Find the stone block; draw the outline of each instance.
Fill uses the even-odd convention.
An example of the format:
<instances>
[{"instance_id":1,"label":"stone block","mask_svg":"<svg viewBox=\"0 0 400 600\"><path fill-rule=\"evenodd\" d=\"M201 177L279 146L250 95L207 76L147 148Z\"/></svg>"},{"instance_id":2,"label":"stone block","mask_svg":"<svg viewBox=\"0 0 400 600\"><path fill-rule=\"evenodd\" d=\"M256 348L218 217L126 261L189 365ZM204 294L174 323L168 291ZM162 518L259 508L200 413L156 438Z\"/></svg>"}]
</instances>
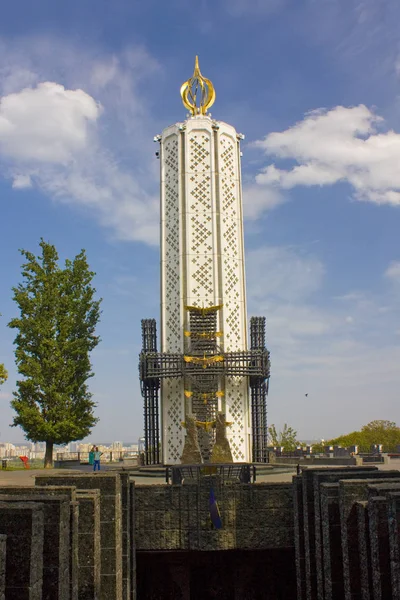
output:
<instances>
[{"instance_id":1,"label":"stone block","mask_svg":"<svg viewBox=\"0 0 400 600\"><path fill-rule=\"evenodd\" d=\"M390 558L390 566L393 598L400 598L400 548L399 544L400 518L400 492L389 493L388 512L388 526L389 536Z\"/></svg>"},{"instance_id":2,"label":"stone block","mask_svg":"<svg viewBox=\"0 0 400 600\"><path fill-rule=\"evenodd\" d=\"M339 505L339 483L330 484L324 483L320 487L320 514L322 525L322 538L321 547L317 549L322 555L323 567L321 577L323 581L319 581L318 589L319 597L324 594L322 597L326 600L342 600L344 596L343 581L343 569L341 539L340 514Z\"/></svg>"},{"instance_id":3,"label":"stone block","mask_svg":"<svg viewBox=\"0 0 400 600\"><path fill-rule=\"evenodd\" d=\"M5 600L5 589L6 559L6 543L7 535L0 535L0 600Z\"/></svg>"},{"instance_id":4,"label":"stone block","mask_svg":"<svg viewBox=\"0 0 400 600\"><path fill-rule=\"evenodd\" d=\"M183 485L175 488L170 486L140 486L135 489L134 499L135 503L134 522L136 543L138 550L216 550L291 548L294 544L293 529L293 505L291 484L264 484L250 485L246 484L222 485L218 478L213 478L198 485ZM209 511L209 497L212 484L219 508L223 525L222 531L212 528Z\"/></svg>"},{"instance_id":5,"label":"stone block","mask_svg":"<svg viewBox=\"0 0 400 600\"><path fill-rule=\"evenodd\" d=\"M79 590L79 567L78 563L79 557L78 552L79 548L78 543L79 521L79 503L76 501L70 501L70 532L71 537L70 552L70 592L71 600L78 600Z\"/></svg>"},{"instance_id":6,"label":"stone block","mask_svg":"<svg viewBox=\"0 0 400 600\"><path fill-rule=\"evenodd\" d=\"M70 538L70 505L68 496L49 496L42 494L10 495L1 494L1 501L9 503L14 502L39 502L43 507L44 522L43 553L43 581L42 600L69 600L69 560Z\"/></svg>"},{"instance_id":7,"label":"stone block","mask_svg":"<svg viewBox=\"0 0 400 600\"><path fill-rule=\"evenodd\" d=\"M95 474L89 473L67 473L62 475L58 474L36 477L36 484L41 485L67 485L74 486L78 489L89 490L100 489L100 534L101 552L103 556L103 550L107 550L107 561L101 558L101 569L108 568L106 572L101 571L101 591L100 600L123 600L122 561L122 511L121 496L122 490L120 473L116 472L100 472ZM112 559L115 567L108 566ZM113 589L113 595L109 595L109 589ZM108 570L113 570L112 575Z\"/></svg>"},{"instance_id":8,"label":"stone block","mask_svg":"<svg viewBox=\"0 0 400 600\"><path fill-rule=\"evenodd\" d=\"M388 518L388 499L383 496L379 497L370 497L368 501L369 529L369 536L371 551L371 564L373 595L373 600L390 600L393 598L392 593L390 567L390 552L389 541Z\"/></svg>"},{"instance_id":9,"label":"stone block","mask_svg":"<svg viewBox=\"0 0 400 600\"><path fill-rule=\"evenodd\" d=\"M42 600L42 583L43 582L39 581L31 586L22 588L12 588L7 591L6 600Z\"/></svg>"},{"instance_id":10,"label":"stone block","mask_svg":"<svg viewBox=\"0 0 400 600\"><path fill-rule=\"evenodd\" d=\"M40 486L36 485L31 487L9 487L0 488L0 499L2 494L23 495L28 493L31 495L39 496L45 493L48 496L67 496L70 502L70 530L69 537L70 541L69 556L69 576L71 600L77 600L78 596L78 565L77 550L78 510L76 502L76 488L73 486L56 486L52 485Z\"/></svg>"},{"instance_id":11,"label":"stone block","mask_svg":"<svg viewBox=\"0 0 400 600\"><path fill-rule=\"evenodd\" d=\"M383 479L378 482L373 480L368 482L367 494L368 498L378 496L387 496L392 493L400 492L400 477L398 480L394 479L393 480L387 479Z\"/></svg>"},{"instance_id":12,"label":"stone block","mask_svg":"<svg viewBox=\"0 0 400 600\"><path fill-rule=\"evenodd\" d=\"M378 480L381 482L388 482L393 481L400 476L399 471L377 471L365 478L341 479L339 486L339 498L341 517L341 526L343 561L344 587L346 600L356 599L360 597L361 577L361 572L360 557L358 545L358 524L356 502L367 500L369 493L368 489L371 484Z\"/></svg>"},{"instance_id":13,"label":"stone block","mask_svg":"<svg viewBox=\"0 0 400 600\"><path fill-rule=\"evenodd\" d=\"M122 584L123 588L123 598L126 600L130 600L133 592L133 583L131 579L131 554L132 550L131 539L131 521L130 516L132 508L130 479L129 472L120 472L121 484L121 500L122 522L122 576L123 580Z\"/></svg>"},{"instance_id":14,"label":"stone block","mask_svg":"<svg viewBox=\"0 0 400 600\"><path fill-rule=\"evenodd\" d=\"M101 551L100 534L100 513L99 509L100 501L100 494L99 490L76 490L76 495L79 506L78 543L78 571L79 593L79 600L88 600L100 597Z\"/></svg>"},{"instance_id":15,"label":"stone block","mask_svg":"<svg viewBox=\"0 0 400 600\"><path fill-rule=\"evenodd\" d=\"M315 528L315 549L317 588L317 594L318 600L324 600L323 555L325 550L322 541L322 529L323 523L321 519L320 506L320 487L323 482L328 483L336 483L340 480L357 479L363 480L367 476L373 478L378 477L382 477L383 474L374 467L361 467L359 468L349 468L338 470L331 469L327 472L318 472L313 475L314 483L314 506ZM340 597L342 588L341 579L341 569L339 561L342 561L342 553L340 549L340 555L336 556L335 568L337 576L335 580L335 586L332 592L335 597ZM399 476L399 472L389 472L389 476L393 475ZM332 505L332 510L335 510Z\"/></svg>"},{"instance_id":16,"label":"stone block","mask_svg":"<svg viewBox=\"0 0 400 600\"><path fill-rule=\"evenodd\" d=\"M387 529L385 524L381 526L381 530L388 534L389 548L390 571L392 594L392 598L400 598L400 576L399 553L400 510L400 506L399 502L400 494L400 482L393 481L377 482L371 483L368 487L369 498L380 497L385 497L387 501ZM377 547L382 549L381 560L382 565L381 570L384 574L388 569L387 556L383 554L385 547L384 538L381 543ZM374 590L382 588L381 596L384 597L385 590L386 580L385 576L381 574L381 585L376 580ZM373 527L372 523L369 527Z\"/></svg>"},{"instance_id":17,"label":"stone block","mask_svg":"<svg viewBox=\"0 0 400 600\"><path fill-rule=\"evenodd\" d=\"M317 557L317 546L321 549L322 528L320 516L319 487L321 483L333 483L337 481L341 478L362 477L366 474L376 470L376 467L340 467L336 468L321 468L311 469L303 468L302 474L303 482L302 488L303 492L304 536L306 573L306 594L307 600L316 600L318 593L322 594L321 586L322 580L318 573L322 573L322 558L320 549Z\"/></svg>"},{"instance_id":18,"label":"stone block","mask_svg":"<svg viewBox=\"0 0 400 600\"><path fill-rule=\"evenodd\" d=\"M368 506L368 502L364 501L355 502L356 505L358 533L358 541L360 569L360 593L362 600L371 600L372 596L372 578L371 551L369 537L369 527Z\"/></svg>"},{"instance_id":19,"label":"stone block","mask_svg":"<svg viewBox=\"0 0 400 600\"><path fill-rule=\"evenodd\" d=\"M0 502L0 534L6 535L6 570L5 593L6 600L17 599L41 600L42 594L43 548L44 518L42 504L25 502Z\"/></svg>"},{"instance_id":20,"label":"stone block","mask_svg":"<svg viewBox=\"0 0 400 600\"><path fill-rule=\"evenodd\" d=\"M297 590L297 600L306 600L306 584L305 561L304 528L303 494L303 490L302 485L303 481L301 476L293 476L293 498L294 520L294 533L295 555Z\"/></svg>"}]
</instances>

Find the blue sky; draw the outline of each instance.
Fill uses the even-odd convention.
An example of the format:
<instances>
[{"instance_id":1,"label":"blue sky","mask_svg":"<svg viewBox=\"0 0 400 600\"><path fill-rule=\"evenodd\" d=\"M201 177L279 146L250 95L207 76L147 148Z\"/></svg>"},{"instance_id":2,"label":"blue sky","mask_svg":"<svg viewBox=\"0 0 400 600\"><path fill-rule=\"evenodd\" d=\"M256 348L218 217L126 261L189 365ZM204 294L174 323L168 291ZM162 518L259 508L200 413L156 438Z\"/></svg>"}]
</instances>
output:
<instances>
[{"instance_id":1,"label":"blue sky","mask_svg":"<svg viewBox=\"0 0 400 600\"><path fill-rule=\"evenodd\" d=\"M9 402L16 379L13 352L13 333L6 324L16 313L10 288L20 282L20 248L37 251L40 236L55 244L63 260L86 248L91 267L96 271L96 288L104 300L100 334L103 340L92 356L96 376L90 381L100 419L91 440L135 440L142 434L142 407L137 372L141 317L159 317L158 217L159 162L155 159L153 137L169 125L186 117L178 88L192 73L195 54L199 54L203 74L213 80L217 94L212 117L229 122L246 135L243 145L246 263L249 315L266 315L272 369L268 410L270 423L292 425L303 439L332 437L378 418L400 422L400 307L400 35L398 29L400 6L397 0L221 0L193 2L182 0L136 2L124 0L58 3L18 0L3 6L0 28L0 313L0 362L4 362L11 376L0 392L0 440L23 441L21 430L9 428L12 418Z\"/></svg>"}]
</instances>

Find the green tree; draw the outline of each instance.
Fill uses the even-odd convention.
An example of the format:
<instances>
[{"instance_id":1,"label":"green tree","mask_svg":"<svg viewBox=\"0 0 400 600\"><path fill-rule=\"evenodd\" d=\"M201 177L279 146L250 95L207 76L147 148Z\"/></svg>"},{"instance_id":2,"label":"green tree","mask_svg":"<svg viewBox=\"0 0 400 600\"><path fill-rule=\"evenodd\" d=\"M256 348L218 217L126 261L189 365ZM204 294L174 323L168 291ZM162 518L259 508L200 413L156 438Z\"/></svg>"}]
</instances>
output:
<instances>
[{"instance_id":1,"label":"green tree","mask_svg":"<svg viewBox=\"0 0 400 600\"><path fill-rule=\"evenodd\" d=\"M269 438L272 445L277 446L282 446L287 451L291 451L295 450L299 443L297 440L297 431L292 428L285 423L283 429L278 433L274 424L273 424L268 428Z\"/></svg>"},{"instance_id":2,"label":"green tree","mask_svg":"<svg viewBox=\"0 0 400 600\"><path fill-rule=\"evenodd\" d=\"M337 445L345 447L353 445L359 446L360 450L366 452L370 450L371 445L376 444L382 444L385 451L395 451L400 443L400 429L395 422L384 420L375 420L362 427L360 431L355 431L326 442L327 445Z\"/></svg>"},{"instance_id":3,"label":"green tree","mask_svg":"<svg viewBox=\"0 0 400 600\"><path fill-rule=\"evenodd\" d=\"M45 467L52 467L53 444L64 444L87 436L97 421L94 415L95 403L88 389L87 380L93 375L89 354L101 340L94 332L100 317L100 300L95 300L96 290L91 286L95 274L89 268L84 249L72 260L66 260L64 269L57 264L59 258L55 247L41 239L40 245L42 252L38 257L24 249L20 251L26 261L22 266L23 282L13 289L15 301L20 311L20 316L12 319L8 325L18 331L14 343L16 347L15 353L18 370L23 379L19 380L11 404L16 412L12 426L21 426L30 441L46 441Z\"/></svg>"},{"instance_id":4,"label":"green tree","mask_svg":"<svg viewBox=\"0 0 400 600\"><path fill-rule=\"evenodd\" d=\"M0 385L1 385L7 380L8 376L7 370L5 368L4 364L0 363Z\"/></svg>"},{"instance_id":5,"label":"green tree","mask_svg":"<svg viewBox=\"0 0 400 600\"><path fill-rule=\"evenodd\" d=\"M0 363L0 385L2 385L8 378L8 373L3 363ZM1 312L0 315L1 317Z\"/></svg>"}]
</instances>

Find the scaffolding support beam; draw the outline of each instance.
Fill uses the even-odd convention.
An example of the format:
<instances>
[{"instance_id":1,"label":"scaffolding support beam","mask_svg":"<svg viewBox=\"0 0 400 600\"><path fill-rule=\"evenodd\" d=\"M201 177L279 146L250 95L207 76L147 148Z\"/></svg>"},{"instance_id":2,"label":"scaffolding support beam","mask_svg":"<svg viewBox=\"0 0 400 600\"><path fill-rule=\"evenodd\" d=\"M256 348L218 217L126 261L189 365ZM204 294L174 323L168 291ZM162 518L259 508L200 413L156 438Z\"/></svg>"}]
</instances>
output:
<instances>
[{"instance_id":1,"label":"scaffolding support beam","mask_svg":"<svg viewBox=\"0 0 400 600\"><path fill-rule=\"evenodd\" d=\"M141 389L144 402L144 415L145 459L144 461L146 465L160 464L160 446L159 423L159 399L160 379L157 377L141 379ZM157 338L156 323L155 319L145 319L141 321L142 327L142 351L141 356L145 356L149 352L153 353L157 351Z\"/></svg>"},{"instance_id":2,"label":"scaffolding support beam","mask_svg":"<svg viewBox=\"0 0 400 600\"><path fill-rule=\"evenodd\" d=\"M186 375L190 376L204 371L207 375L212 375L230 377L252 376L267 379L270 371L269 352L265 349L250 349L252 350L225 353L221 353L222 361L206 364L186 362L183 354L147 352L142 352L140 356L140 373L142 381L155 378L180 378Z\"/></svg>"},{"instance_id":3,"label":"scaffolding support beam","mask_svg":"<svg viewBox=\"0 0 400 600\"><path fill-rule=\"evenodd\" d=\"M267 462L268 458L267 449L267 402L266 402L268 390L269 368L268 369L268 374L262 375L254 375L250 376L251 401L252 427L253 453L253 462ZM252 317L250 321L250 339L252 352L266 352L265 343L265 317Z\"/></svg>"}]
</instances>

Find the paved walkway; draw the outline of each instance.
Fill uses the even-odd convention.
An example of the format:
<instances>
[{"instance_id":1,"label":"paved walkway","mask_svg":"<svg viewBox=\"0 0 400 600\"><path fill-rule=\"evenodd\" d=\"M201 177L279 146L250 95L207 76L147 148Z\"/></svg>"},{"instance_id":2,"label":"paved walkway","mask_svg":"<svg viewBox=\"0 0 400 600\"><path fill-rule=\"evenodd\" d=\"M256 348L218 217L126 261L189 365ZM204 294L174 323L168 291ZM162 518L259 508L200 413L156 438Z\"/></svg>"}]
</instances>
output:
<instances>
[{"instance_id":1,"label":"paved walkway","mask_svg":"<svg viewBox=\"0 0 400 600\"><path fill-rule=\"evenodd\" d=\"M42 469L20 470L14 471L0 470L0 486L32 486L35 484L34 479L36 475L55 474L64 475L68 473L87 472L93 472L90 467L82 466L82 468L73 470L61 469L52 469L46 470ZM279 473L274 473L257 476L257 482L291 482L295 469L293 472ZM132 476L137 485L158 485L165 484L165 477L145 477L134 474ZM103 471L108 469L101 468Z\"/></svg>"},{"instance_id":2,"label":"paved walkway","mask_svg":"<svg viewBox=\"0 0 400 600\"><path fill-rule=\"evenodd\" d=\"M53 474L63 474L81 472L92 472L92 468L88 465L81 465L79 469L52 469L48 470L38 469L12 471L0 470L0 486L30 486L34 485L34 478L36 475ZM257 475L257 483L291 483L293 475L297 472L294 467L293 470L286 472L274 472L274 469L269 473ZM158 485L165 484L165 477L148 477L132 474L132 478L136 481L136 485ZM396 461L391 461L387 464L375 465L382 470L393 469L398 469L400 466L400 460ZM115 466L108 467L108 465L103 465L102 471L111 469L115 470Z\"/></svg>"}]
</instances>

